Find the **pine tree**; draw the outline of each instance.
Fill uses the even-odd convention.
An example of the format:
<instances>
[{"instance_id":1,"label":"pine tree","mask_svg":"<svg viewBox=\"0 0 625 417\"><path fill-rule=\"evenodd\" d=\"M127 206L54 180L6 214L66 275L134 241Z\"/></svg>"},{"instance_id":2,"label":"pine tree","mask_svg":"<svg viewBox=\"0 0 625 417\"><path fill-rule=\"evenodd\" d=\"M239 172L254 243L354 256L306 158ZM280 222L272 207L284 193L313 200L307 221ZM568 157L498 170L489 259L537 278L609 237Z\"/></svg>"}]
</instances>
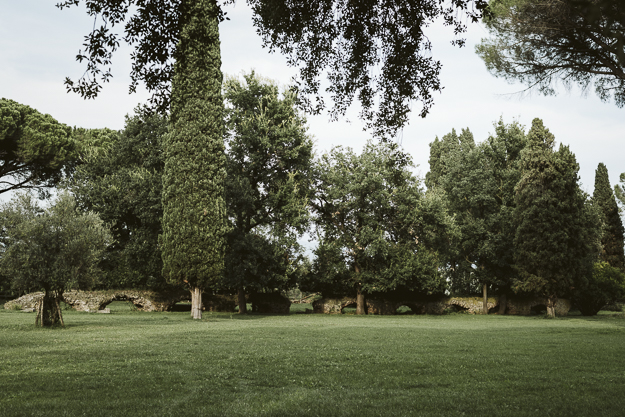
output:
<instances>
[{"instance_id":1,"label":"pine tree","mask_svg":"<svg viewBox=\"0 0 625 417\"><path fill-rule=\"evenodd\" d=\"M578 165L574 155L567 146L561 145L558 151L554 152L554 137L538 118L533 120L532 127L527 136L528 144L522 154L521 165L522 176L516 187L514 220L517 227L514 242L514 259L519 278L515 286L517 291L530 292L547 298L547 311L550 316L555 316L555 304L558 297L569 294L573 287L591 276L598 243L597 222L593 209L586 203L586 199L578 184Z\"/></svg>"},{"instance_id":2,"label":"pine tree","mask_svg":"<svg viewBox=\"0 0 625 417\"><path fill-rule=\"evenodd\" d=\"M595 186L593 194L593 200L600 210L604 225L603 234L601 241L602 247L602 251L599 258L613 267L622 269L625 268L624 239L624 229L614 194L609 182L609 178L607 168L603 163L599 163L596 171L595 182Z\"/></svg>"},{"instance_id":3,"label":"pine tree","mask_svg":"<svg viewBox=\"0 0 625 417\"><path fill-rule=\"evenodd\" d=\"M201 319L201 293L219 278L223 272L226 228L224 193L225 168L223 115L224 111L221 89L222 78L218 24L218 6L214 0L189 0L182 3L182 30L175 56L174 78L172 82L170 131L164 142L165 163L163 179L163 232L161 240L163 271L169 282L186 285L192 292L192 315L194 319Z\"/></svg>"}]
</instances>

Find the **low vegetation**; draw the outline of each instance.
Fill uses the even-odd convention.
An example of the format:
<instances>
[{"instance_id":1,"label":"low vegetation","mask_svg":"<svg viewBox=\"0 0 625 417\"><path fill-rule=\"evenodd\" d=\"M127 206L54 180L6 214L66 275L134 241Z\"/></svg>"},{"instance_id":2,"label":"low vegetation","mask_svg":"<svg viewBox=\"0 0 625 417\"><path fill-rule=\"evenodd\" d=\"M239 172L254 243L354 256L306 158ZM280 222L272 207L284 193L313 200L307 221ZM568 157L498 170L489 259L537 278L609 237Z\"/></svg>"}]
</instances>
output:
<instances>
[{"instance_id":1,"label":"low vegetation","mask_svg":"<svg viewBox=\"0 0 625 417\"><path fill-rule=\"evenodd\" d=\"M190 320L188 312L148 313L132 311L129 303L115 302L109 305L112 314L89 314L67 310L67 327L58 330L32 327L32 314L0 309L0 416L102 416L123 415L146 416L251 416L366 416L370 415L469 416L497 415L518 416L619 416L623 413L625 385L625 316L621 313L601 314L591 318L582 316L545 320L540 316L528 317L449 314L444 316L374 316L293 314L286 316L245 315L205 312L202 321Z\"/></svg>"}]
</instances>

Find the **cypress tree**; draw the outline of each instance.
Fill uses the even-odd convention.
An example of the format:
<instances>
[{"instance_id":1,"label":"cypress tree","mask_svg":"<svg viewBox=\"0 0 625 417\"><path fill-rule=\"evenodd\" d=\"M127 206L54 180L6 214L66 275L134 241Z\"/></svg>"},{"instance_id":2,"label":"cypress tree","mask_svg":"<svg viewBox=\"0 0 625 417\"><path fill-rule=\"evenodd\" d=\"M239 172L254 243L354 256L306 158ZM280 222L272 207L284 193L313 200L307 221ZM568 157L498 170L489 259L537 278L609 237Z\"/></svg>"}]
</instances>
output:
<instances>
[{"instance_id":1,"label":"cypress tree","mask_svg":"<svg viewBox=\"0 0 625 417\"><path fill-rule=\"evenodd\" d=\"M514 242L514 260L519 276L515 286L517 291L530 292L547 298L547 311L550 316L555 316L555 304L558 297L569 294L570 290L592 274L592 266L596 257L598 238L596 228L597 222L591 207L586 204L586 199L578 184L578 165L574 155L567 146L561 145L558 151L554 152L554 136L543 125L541 119L534 119L531 129L527 136L528 144L522 154L521 165L522 176L516 187L514 221L517 227Z\"/></svg>"},{"instance_id":2,"label":"cypress tree","mask_svg":"<svg viewBox=\"0 0 625 417\"><path fill-rule=\"evenodd\" d=\"M163 232L161 240L163 263L163 273L170 283L185 285L190 289L192 297L192 315L194 319L201 319L201 293L219 278L223 271L226 226L224 197L225 159L223 116L224 110L221 92L222 77L218 25L218 7L215 0L184 0L181 6L182 31L175 55L174 77L172 82L170 131L164 141L165 164L163 178Z\"/></svg>"},{"instance_id":3,"label":"cypress tree","mask_svg":"<svg viewBox=\"0 0 625 417\"><path fill-rule=\"evenodd\" d=\"M609 182L609 178L607 168L603 163L599 163L596 171L594 192L593 193L593 201L597 206L601 214L604 225L603 230L603 235L601 240L602 248L600 259L613 267L623 269L625 268L624 239L624 229L614 194Z\"/></svg>"}]
</instances>

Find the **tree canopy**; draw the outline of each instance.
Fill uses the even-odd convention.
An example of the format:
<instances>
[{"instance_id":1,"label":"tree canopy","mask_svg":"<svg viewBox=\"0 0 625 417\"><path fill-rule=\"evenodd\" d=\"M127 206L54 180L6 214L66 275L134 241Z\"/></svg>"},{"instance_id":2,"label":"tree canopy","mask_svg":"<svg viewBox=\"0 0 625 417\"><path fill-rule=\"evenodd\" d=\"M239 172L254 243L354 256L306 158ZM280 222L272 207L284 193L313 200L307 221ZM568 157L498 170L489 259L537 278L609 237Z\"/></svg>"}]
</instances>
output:
<instances>
[{"instance_id":1,"label":"tree canopy","mask_svg":"<svg viewBox=\"0 0 625 417\"><path fill-rule=\"evenodd\" d=\"M160 289L166 284L162 274L162 261L157 237L162 231L161 225L162 211L161 197L163 164L162 140L167 131L167 118L146 112L139 108L133 116L127 117L124 130L120 132L108 132L106 141L102 146L94 145L85 152L67 184L82 209L96 212L109 226L115 241L107 250L107 257L102 267L106 275L100 286L106 288L139 288Z\"/></svg>"},{"instance_id":2,"label":"tree canopy","mask_svg":"<svg viewBox=\"0 0 625 417\"><path fill-rule=\"evenodd\" d=\"M343 114L356 97L363 106L362 116L377 135L391 135L407 123L411 102L416 100L422 104L420 115L425 116L433 103L432 93L441 90L439 75L441 64L430 56L431 44L424 32L425 28L439 18L452 28L455 38L452 42L462 47L464 40L458 36L465 32L467 18L474 21L481 17L486 6L486 0L454 0L448 3L439 0L405 1L370 0L355 2L344 0L305 1L263 0L247 0L254 13L254 22L266 45L272 50L278 49L286 55L290 65L299 66L300 98L306 110L319 111L325 106L320 96L321 77L325 72L330 83L328 90L334 103L330 113L334 117ZM163 112L169 108L172 79L183 29L183 18L192 2L179 0L160 0L156 2L125 0L91 0L85 2L89 14L100 21L86 37L77 61L86 62L87 70L79 80L65 79L66 87L86 98L94 98L112 75L111 69L112 57L122 41L134 47L130 91L134 91L141 81L153 95L151 101L155 108ZM61 9L79 4L81 0L67 0L57 4ZM218 4L217 17L222 21L226 14ZM113 27L124 24L123 35L115 33ZM235 0L225 0L222 4L232 4Z\"/></svg>"},{"instance_id":3,"label":"tree canopy","mask_svg":"<svg viewBox=\"0 0 625 417\"><path fill-rule=\"evenodd\" d=\"M4 275L11 276L13 288L44 291L44 298L40 303L36 321L43 326L63 323L59 303L65 290L71 288L89 289L97 280L99 275L98 265L104 250L113 241L110 234L99 217L92 213L81 214L77 210L74 198L67 193L61 193L53 204L48 208L42 208L30 194L20 194L0 208L0 223L2 243L0 247L0 269Z\"/></svg>"},{"instance_id":4,"label":"tree canopy","mask_svg":"<svg viewBox=\"0 0 625 417\"><path fill-rule=\"evenodd\" d=\"M312 202L319 241L310 282L303 286L308 290L321 291L326 294L357 295L358 303L357 312L365 314L365 294L399 292L405 296L416 295L441 294L446 288L445 280L439 270L443 260L441 254L448 247L453 225L452 220L446 214L441 200L434 194L426 197L417 178L411 173L412 163L410 157L403 153L397 145L373 144L369 142L359 156L351 150L338 147L321 156L316 165L316 193Z\"/></svg>"},{"instance_id":5,"label":"tree canopy","mask_svg":"<svg viewBox=\"0 0 625 417\"><path fill-rule=\"evenodd\" d=\"M430 170L426 176L429 189L442 191L447 208L454 216L460 235L454 242L448 269L451 292L457 294L472 294L480 291L479 285L486 285L504 294L510 291L510 282L516 274L513 267L513 248L514 228L512 217L514 206L514 188L520 177L520 154L526 143L524 128L517 123L506 125L500 120L495 126L495 133L485 141L476 145L469 129L463 129L459 136L454 131L431 143Z\"/></svg>"},{"instance_id":6,"label":"tree canopy","mask_svg":"<svg viewBox=\"0 0 625 417\"><path fill-rule=\"evenodd\" d=\"M568 89L577 84L583 91L593 86L600 99L606 102L612 98L618 107L625 106L625 4L620 0L490 0L488 17L484 20L492 37L483 40L476 48L476 52L484 61L489 71L495 76L526 84L529 89L536 89L546 95L556 94L555 86L559 81Z\"/></svg>"},{"instance_id":7,"label":"tree canopy","mask_svg":"<svg viewBox=\"0 0 625 417\"><path fill-rule=\"evenodd\" d=\"M227 214L230 227L226 255L225 286L242 292L271 291L293 285L300 266L298 239L308 226L308 203L310 196L310 175L312 160L312 139L307 135L306 121L298 112L295 106L296 95L291 91L286 91L280 96L277 85L270 81L263 80L253 72L242 79L229 78L224 84L224 97L227 104L226 117L227 136L226 141L226 198ZM241 314L245 311L245 303L242 298L239 307Z\"/></svg>"},{"instance_id":8,"label":"tree canopy","mask_svg":"<svg viewBox=\"0 0 625 417\"><path fill-rule=\"evenodd\" d=\"M516 290L542 295L548 299L548 314L553 316L555 303L558 297L569 295L574 287L583 284L590 276L600 248L600 226L598 214L592 207L579 187L577 174L579 168L574 155L567 146L562 145L554 152L555 139L539 118L534 120L527 136L528 144L521 157L521 177L516 186L514 221L516 225L516 233L514 239L514 261L518 276Z\"/></svg>"},{"instance_id":9,"label":"tree canopy","mask_svg":"<svg viewBox=\"0 0 625 417\"><path fill-rule=\"evenodd\" d=\"M72 133L72 128L59 122L48 114L43 114L28 106L3 98L0 102L0 194L10 191L21 189L39 189L55 186L63 177L64 169L68 167L76 156L77 146Z\"/></svg>"},{"instance_id":10,"label":"tree canopy","mask_svg":"<svg viewBox=\"0 0 625 417\"><path fill-rule=\"evenodd\" d=\"M595 182L595 186L593 194L593 203L598 206L602 219L603 227L603 231L601 240L602 250L600 257L601 260L618 269L625 270L625 255L624 251L625 239L624 235L625 231L620 215L617 203L612 189L610 185L607 168L603 163L599 163L596 171Z\"/></svg>"},{"instance_id":11,"label":"tree canopy","mask_svg":"<svg viewBox=\"0 0 625 417\"><path fill-rule=\"evenodd\" d=\"M176 50L171 100L170 129L164 140L164 164L162 197L163 211L161 244L163 263L163 274L171 284L187 286L192 292L192 314L194 319L202 319L201 292L218 281L223 273L225 249L226 215L224 196L225 166L224 141L224 108L221 90L222 81L220 47L218 28L219 8L214 0L184 1L184 12L181 16L182 26L179 43Z\"/></svg>"}]
</instances>

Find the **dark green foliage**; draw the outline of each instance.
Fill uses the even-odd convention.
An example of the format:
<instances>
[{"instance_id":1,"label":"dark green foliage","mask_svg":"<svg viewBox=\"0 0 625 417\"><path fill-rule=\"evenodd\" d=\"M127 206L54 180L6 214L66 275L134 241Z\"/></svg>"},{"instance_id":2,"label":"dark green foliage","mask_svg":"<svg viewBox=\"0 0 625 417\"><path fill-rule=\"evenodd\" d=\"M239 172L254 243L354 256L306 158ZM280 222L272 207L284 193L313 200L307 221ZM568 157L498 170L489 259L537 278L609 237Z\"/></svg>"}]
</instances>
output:
<instances>
[{"instance_id":1,"label":"dark green foliage","mask_svg":"<svg viewBox=\"0 0 625 417\"><path fill-rule=\"evenodd\" d=\"M471 133L464 129L459 137L454 131L431 144L430 163L431 168L426 177L429 189L442 191L448 210L453 214L460 233L450 252L448 272L452 294L474 294L482 291L481 285L485 284L502 292L508 292L511 278L515 275L512 263L514 228L512 217L514 206L514 187L520 177L519 163L520 153L526 142L522 126L515 123L506 126L501 119L495 126L495 134L476 146Z\"/></svg>"},{"instance_id":2,"label":"dark green foliage","mask_svg":"<svg viewBox=\"0 0 625 417\"><path fill-rule=\"evenodd\" d=\"M514 214L516 233L514 240L514 259L519 278L516 284L516 290L531 292L547 297L552 304L558 297L570 294L572 288L591 277L593 265L597 257L600 238L598 216L589 203L578 185L578 165L574 156L567 146L561 145L558 151L554 151L554 137L543 125L541 119L535 119L527 136L528 144L522 155L521 164L522 176L516 187L516 206Z\"/></svg>"},{"instance_id":3,"label":"dark green foliage","mask_svg":"<svg viewBox=\"0 0 625 417\"><path fill-rule=\"evenodd\" d=\"M579 309L582 314L587 316L596 315L604 306L618 301L622 301L625 296L625 275L621 269L612 266L605 262L599 262L594 265L592 276L585 283L574 289L572 299L575 306Z\"/></svg>"},{"instance_id":4,"label":"dark green foliage","mask_svg":"<svg viewBox=\"0 0 625 417\"><path fill-rule=\"evenodd\" d=\"M228 243L224 286L249 292L281 289L285 289L292 285L301 267L301 257L297 240L308 226L308 208L312 154L312 140L306 135L305 119L299 115L295 108L295 94L286 91L281 97L276 84L261 79L253 73L244 76L244 82L234 79L227 80L224 87L224 97L228 104L227 117L227 156L226 201L229 224Z\"/></svg>"},{"instance_id":5,"label":"dark green foliage","mask_svg":"<svg viewBox=\"0 0 625 417\"><path fill-rule=\"evenodd\" d=\"M330 85L327 89L335 103L330 115L335 118L343 114L356 97L363 107L361 116L377 136L393 136L408 120L411 102L420 101L420 116L425 117L433 103L432 93L442 89L439 78L441 64L430 56L431 44L424 32L425 28L437 19L442 18L446 25L452 26L455 36L465 31L466 16L475 21L480 17L487 1L459 0L450 5L434 0L422 0L418 2L369 0L356 2L341 0L326 0L318 2L275 0L248 0L255 13L254 22L268 47L280 49L288 58L288 64L300 68L300 83L297 87L308 96L316 96L316 100L304 100L308 111L317 111L325 105L319 95L319 77L327 70ZM463 39L456 39L453 43L463 46Z\"/></svg>"},{"instance_id":6,"label":"dark green foliage","mask_svg":"<svg viewBox=\"0 0 625 417\"><path fill-rule=\"evenodd\" d=\"M613 97L617 107L625 106L625 34L623 30L625 23L625 3L621 0L490 0L489 5L490 16L484 20L491 35L476 47L476 52L484 61L488 70L495 76L504 78L511 82L519 81L527 85L529 89L535 88L545 95L555 95L555 84L559 81L568 89L577 84L583 91L593 86L600 100L607 101Z\"/></svg>"},{"instance_id":7,"label":"dark green foliage","mask_svg":"<svg viewBox=\"0 0 625 417\"><path fill-rule=\"evenodd\" d=\"M41 191L43 187L53 187L60 181L70 164L76 157L77 147L72 135L72 128L60 123L47 114L42 114L28 106L20 104L12 100L1 98L0 106L0 194L8 191L22 189L37 189Z\"/></svg>"},{"instance_id":8,"label":"dark green foliage","mask_svg":"<svg viewBox=\"0 0 625 417\"><path fill-rule=\"evenodd\" d=\"M3 205L0 211L0 222L2 241L0 261L0 270L3 275L11 277L13 287L21 290L44 291L45 295L36 319L41 321L41 325L53 325L62 320L58 304L65 290L74 288L87 289L97 281L99 273L98 264L106 247L112 240L101 219L93 213L80 214L77 210L74 198L63 192L49 209L42 209L29 194L19 195L12 201Z\"/></svg>"},{"instance_id":9,"label":"dark green foliage","mask_svg":"<svg viewBox=\"0 0 625 417\"><path fill-rule=\"evenodd\" d=\"M110 227L115 243L109 247L103 265L105 276L99 287L108 288L139 288L160 289L166 284L162 275L162 262L158 240L161 229L162 208L161 199L163 165L162 140L167 131L167 118L149 114L138 108L134 117L127 118L125 128L121 133L114 132L104 144L96 144L87 149L73 176L69 186L81 208L97 212Z\"/></svg>"},{"instance_id":10,"label":"dark green foliage","mask_svg":"<svg viewBox=\"0 0 625 417\"><path fill-rule=\"evenodd\" d=\"M418 181L411 172L412 162L396 145L368 143L360 156L350 149L336 148L321 157L316 166L317 192L313 204L319 242L311 280L302 285L303 291L322 291L326 294L382 293L392 291L407 293L432 294L442 293L446 289L445 281L439 271L442 261L441 253L448 248L453 221L445 214L442 201L434 193L426 197Z\"/></svg>"},{"instance_id":11,"label":"dark green foliage","mask_svg":"<svg viewBox=\"0 0 625 417\"><path fill-rule=\"evenodd\" d=\"M593 203L598 206L604 226L601 240L602 248L600 259L613 267L625 270L624 237L625 229L624 229L616 200L609 182L609 178L607 168L603 163L599 163L596 171L595 182L595 186L593 194Z\"/></svg>"},{"instance_id":12,"label":"dark green foliage","mask_svg":"<svg viewBox=\"0 0 625 417\"><path fill-rule=\"evenodd\" d=\"M436 0L423 0L416 2L371 0L367 1L325 0L321 1L247 0L254 12L254 22L267 47L280 50L288 56L288 64L300 67L300 91L308 95L319 95L320 75L326 71L330 82L328 90L335 104L331 112L333 117L343 114L357 96L364 109L361 115L377 134L393 136L407 122L411 102L415 100L422 103L421 116L425 116L433 103L432 92L442 90L438 75L442 65L430 55L431 44L424 32L426 27L441 17L457 36L465 31L467 18L477 22L487 4L486 0L455 0L449 4ZM166 111L169 105L170 84L176 71L172 59L178 59L180 41L184 35L185 16L192 1L162 0L155 2L127 0L90 0L85 2L89 14L102 20L87 37L76 59L87 63L86 73L76 82L68 78L65 83L68 89L88 99L97 96L103 84L112 77L110 70L112 56L122 40L134 47L130 90L134 91L140 81L153 93L152 102L159 111ZM323 106L323 100L300 97L307 110L320 110ZM79 4L81 0L66 0L58 4L61 9ZM123 35L116 34L113 27L125 23ZM457 37L452 43L462 46L465 40ZM218 6L216 13L221 20L225 16ZM224 0L225 5L235 0Z\"/></svg>"},{"instance_id":13,"label":"dark green foliage","mask_svg":"<svg viewBox=\"0 0 625 417\"><path fill-rule=\"evenodd\" d=\"M467 129L463 129L459 137L453 128L452 132L444 136L439 140L438 136L430 145L430 156L428 161L430 168L425 178L425 184L428 189L433 189L441 184L442 179L456 163L455 158L462 154L470 151L475 148L475 142L472 133Z\"/></svg>"},{"instance_id":14,"label":"dark green foliage","mask_svg":"<svg viewBox=\"0 0 625 417\"><path fill-rule=\"evenodd\" d=\"M222 80L218 25L218 8L214 0L183 1L183 11L180 17L182 24L179 43L175 55L174 77L172 84L170 130L164 141L164 165L162 198L163 212L161 245L163 261L163 273L170 283L203 289L215 284L222 274L224 263L226 216L224 197L225 161L224 150L223 103L221 93Z\"/></svg>"}]
</instances>

